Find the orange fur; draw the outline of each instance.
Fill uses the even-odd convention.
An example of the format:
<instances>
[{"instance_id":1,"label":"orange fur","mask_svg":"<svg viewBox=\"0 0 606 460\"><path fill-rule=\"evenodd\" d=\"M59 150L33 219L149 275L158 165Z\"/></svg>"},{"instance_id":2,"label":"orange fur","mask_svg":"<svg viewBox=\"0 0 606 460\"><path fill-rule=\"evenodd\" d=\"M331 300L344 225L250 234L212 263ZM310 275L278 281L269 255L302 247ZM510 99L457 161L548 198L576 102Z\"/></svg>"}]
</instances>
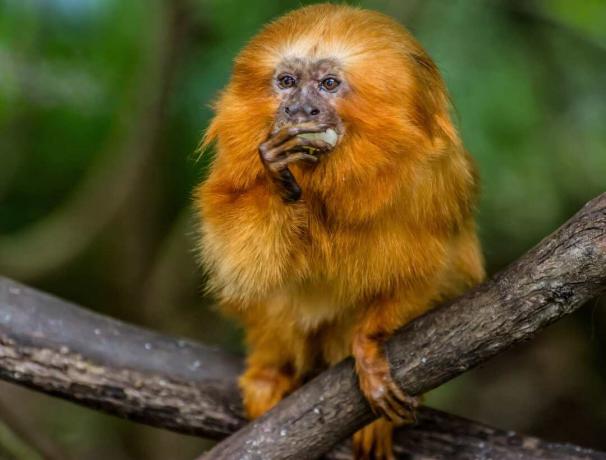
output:
<instances>
[{"instance_id":1,"label":"orange fur","mask_svg":"<svg viewBox=\"0 0 606 460\"><path fill-rule=\"evenodd\" d=\"M483 279L483 264L473 217L477 191L476 171L450 119L447 94L437 68L417 42L402 27L384 15L352 7L323 4L301 8L267 25L238 55L231 80L215 105L216 113L202 144L216 143L217 152L208 179L197 189L196 200L201 218L202 259L209 273L209 286L224 307L244 321L250 350L247 373L240 380L249 414L258 416L317 368L334 363L351 354L355 337L385 336L444 299L455 296ZM334 58L342 65L351 90L336 106L346 132L334 151L314 167L291 167L303 192L302 200L286 205L274 191L256 151L270 131L278 105L270 86L276 64L289 55L309 59ZM277 382L273 390L263 389L269 380Z\"/></svg>"}]
</instances>

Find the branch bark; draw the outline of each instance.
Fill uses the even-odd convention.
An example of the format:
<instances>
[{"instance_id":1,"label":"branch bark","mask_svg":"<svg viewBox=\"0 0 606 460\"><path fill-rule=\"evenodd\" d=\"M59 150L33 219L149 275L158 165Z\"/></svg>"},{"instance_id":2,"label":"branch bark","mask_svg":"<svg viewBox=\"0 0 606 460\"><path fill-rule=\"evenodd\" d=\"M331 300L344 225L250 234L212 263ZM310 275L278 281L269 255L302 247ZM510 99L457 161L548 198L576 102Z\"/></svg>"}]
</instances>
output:
<instances>
[{"instance_id":1,"label":"branch bark","mask_svg":"<svg viewBox=\"0 0 606 460\"><path fill-rule=\"evenodd\" d=\"M416 395L429 391L517 343L529 339L538 331L565 315L571 313L588 300L606 290L606 193L591 201L570 220L516 262L490 280L456 300L433 310L398 331L387 344L387 353L395 380L406 393ZM237 458L242 460L295 458L300 459L319 458L336 444L375 418L359 389L353 367L353 360L349 358L321 375L288 397L269 412L213 448L204 458L216 460Z\"/></svg>"},{"instance_id":2,"label":"branch bark","mask_svg":"<svg viewBox=\"0 0 606 460\"><path fill-rule=\"evenodd\" d=\"M0 378L129 419L181 432L220 439L245 426L235 379L243 366L240 358L210 347L177 338L168 337L87 311L56 298L0 277ZM606 277L606 193L591 202L568 223L506 271L449 306L436 310L408 327L390 345L389 354L397 380L409 391L423 392L532 333L563 314L569 313L590 297L602 291ZM242 454L225 457L225 445L218 446L222 458L310 458L321 455L371 418L367 404L359 393L349 359L293 394L268 415L251 424L228 441L230 450L244 439ZM581 458L606 459L605 454L573 446L546 443L536 439L502 431L423 407L419 413L420 424L397 433L396 452L426 458ZM340 459L351 458L346 443L329 454L328 458ZM457 353L468 346L471 353ZM283 447L271 450L271 442Z\"/></svg>"},{"instance_id":3,"label":"branch bark","mask_svg":"<svg viewBox=\"0 0 606 460\"><path fill-rule=\"evenodd\" d=\"M244 425L236 381L242 367L241 359L220 350L181 339L166 336L90 312L71 304L4 278L0 278L0 378L46 393L133 420L185 433L221 438Z\"/></svg>"}]
</instances>

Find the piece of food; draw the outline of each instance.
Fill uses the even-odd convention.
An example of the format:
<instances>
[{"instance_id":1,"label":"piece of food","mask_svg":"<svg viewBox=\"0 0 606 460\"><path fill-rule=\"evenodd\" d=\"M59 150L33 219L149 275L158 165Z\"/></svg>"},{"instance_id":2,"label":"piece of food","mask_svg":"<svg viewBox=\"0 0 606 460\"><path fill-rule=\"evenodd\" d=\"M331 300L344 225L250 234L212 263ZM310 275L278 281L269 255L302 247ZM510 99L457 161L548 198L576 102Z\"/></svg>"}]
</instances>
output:
<instances>
[{"instance_id":1,"label":"piece of food","mask_svg":"<svg viewBox=\"0 0 606 460\"><path fill-rule=\"evenodd\" d=\"M307 133L299 134L298 137L311 140L321 140L329 144L333 147L337 144L338 136L335 130L329 128L326 131L317 133ZM312 154L316 150L318 150L313 147L308 147L308 149Z\"/></svg>"}]
</instances>

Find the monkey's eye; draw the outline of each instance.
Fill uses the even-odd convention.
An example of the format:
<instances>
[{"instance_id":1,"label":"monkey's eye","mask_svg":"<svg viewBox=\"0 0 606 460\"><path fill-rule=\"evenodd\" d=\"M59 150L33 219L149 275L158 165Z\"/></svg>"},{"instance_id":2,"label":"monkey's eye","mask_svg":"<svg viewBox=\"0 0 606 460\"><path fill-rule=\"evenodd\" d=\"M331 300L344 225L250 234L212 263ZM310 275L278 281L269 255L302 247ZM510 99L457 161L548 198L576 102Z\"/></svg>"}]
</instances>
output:
<instances>
[{"instance_id":1,"label":"monkey's eye","mask_svg":"<svg viewBox=\"0 0 606 460\"><path fill-rule=\"evenodd\" d=\"M278 84L281 89L285 89L294 87L296 85L296 81L294 77L290 75L285 75L278 77Z\"/></svg>"},{"instance_id":2,"label":"monkey's eye","mask_svg":"<svg viewBox=\"0 0 606 460\"><path fill-rule=\"evenodd\" d=\"M322 89L326 91L331 92L335 91L340 84L340 81L332 77L328 77L321 81L320 85Z\"/></svg>"}]
</instances>

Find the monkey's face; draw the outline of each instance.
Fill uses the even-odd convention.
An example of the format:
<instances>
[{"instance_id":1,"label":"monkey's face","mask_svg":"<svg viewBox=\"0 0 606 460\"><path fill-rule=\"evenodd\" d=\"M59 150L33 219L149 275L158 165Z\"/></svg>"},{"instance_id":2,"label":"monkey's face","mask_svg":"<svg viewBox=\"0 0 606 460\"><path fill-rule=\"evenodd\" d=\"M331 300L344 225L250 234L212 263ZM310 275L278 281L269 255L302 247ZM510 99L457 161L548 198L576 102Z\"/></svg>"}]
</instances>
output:
<instances>
[{"instance_id":1,"label":"monkey's face","mask_svg":"<svg viewBox=\"0 0 606 460\"><path fill-rule=\"evenodd\" d=\"M334 128L337 133L343 133L343 124L337 110L337 104L340 98L344 98L348 91L348 85L344 74L337 61L329 58L315 60L290 57L283 60L276 68L272 84L274 93L279 105L275 117L274 128L304 124L328 125Z\"/></svg>"},{"instance_id":2,"label":"monkey's face","mask_svg":"<svg viewBox=\"0 0 606 460\"><path fill-rule=\"evenodd\" d=\"M391 158L400 157L404 151L407 157L416 158L433 145L436 135L448 130L447 98L436 67L420 46L399 24L384 15L344 5L335 5L326 3L298 9L267 25L237 56L231 81L215 105L216 115L206 134L205 144L216 140L224 156L243 156L255 162L258 158L258 147L282 126L330 126L338 135L336 143L320 138L335 147L329 161L324 161L324 168L349 160L359 166L388 167Z\"/></svg>"}]
</instances>

